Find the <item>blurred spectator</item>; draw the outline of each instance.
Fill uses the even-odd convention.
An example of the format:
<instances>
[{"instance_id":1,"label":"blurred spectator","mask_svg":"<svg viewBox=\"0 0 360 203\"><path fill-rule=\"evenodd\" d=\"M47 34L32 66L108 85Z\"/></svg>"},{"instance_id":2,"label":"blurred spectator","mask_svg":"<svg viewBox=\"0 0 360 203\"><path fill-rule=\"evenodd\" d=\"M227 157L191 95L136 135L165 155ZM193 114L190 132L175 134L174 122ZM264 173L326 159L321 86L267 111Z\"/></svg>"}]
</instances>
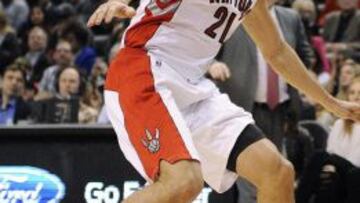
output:
<instances>
[{"instance_id":1,"label":"blurred spectator","mask_svg":"<svg viewBox=\"0 0 360 203\"><path fill-rule=\"evenodd\" d=\"M70 3L66 2L62 2L61 4L55 6L50 10L54 16L50 19L52 24L61 24L62 22L66 22L71 19L75 19L77 14L75 9Z\"/></svg>"},{"instance_id":2,"label":"blurred spectator","mask_svg":"<svg viewBox=\"0 0 360 203\"><path fill-rule=\"evenodd\" d=\"M60 40L57 45L54 53L53 56L55 63L54 65L49 67L44 71L43 75L39 84L39 90L41 94L45 92L52 93L50 94L54 94L56 93L55 82L56 75L58 71L70 66L73 64L74 56L71 45L68 41L62 40Z\"/></svg>"},{"instance_id":3,"label":"blurred spectator","mask_svg":"<svg viewBox=\"0 0 360 203\"><path fill-rule=\"evenodd\" d=\"M30 31L33 27L37 26L42 28L46 31L48 31L46 20L45 12L43 8L41 6L37 5L36 5L31 8L30 18L23 24L21 26L18 31L18 37L19 37L22 44L22 49L23 51L28 49L27 46L27 39Z\"/></svg>"},{"instance_id":4,"label":"blurred spectator","mask_svg":"<svg viewBox=\"0 0 360 203\"><path fill-rule=\"evenodd\" d=\"M106 74L108 67L108 65L107 64L110 64L118 52L120 50L121 46L120 42L114 43L110 50L107 57L107 63L105 61L101 58L97 58L91 73L90 78L90 80L102 93L105 80Z\"/></svg>"},{"instance_id":5,"label":"blurred spectator","mask_svg":"<svg viewBox=\"0 0 360 203\"><path fill-rule=\"evenodd\" d=\"M106 109L104 105L103 105L100 110L100 111L99 115L97 119L97 123L102 124L110 124L110 121L107 115ZM119 40L115 40L117 43L114 44L110 50L110 52L108 58L108 63L109 65L114 58L120 49L121 45L118 41ZM103 68L99 70L101 70L103 77L100 78L105 78L104 75L106 72L104 72L105 68ZM98 81L97 83L99 86L99 79L96 81ZM100 71L96 71L99 72L101 72ZM97 69L92 69L95 70ZM105 70L107 71L107 69Z\"/></svg>"},{"instance_id":6,"label":"blurred spectator","mask_svg":"<svg viewBox=\"0 0 360 203\"><path fill-rule=\"evenodd\" d=\"M348 51L352 52L360 50L360 12L357 8L358 0L336 0L341 10L337 11L331 13L326 16L324 27L324 31L323 35L328 44L328 49L336 54L340 52Z\"/></svg>"},{"instance_id":7,"label":"blurred spectator","mask_svg":"<svg viewBox=\"0 0 360 203\"><path fill-rule=\"evenodd\" d=\"M75 54L75 65L88 74L90 74L93 66L95 62L97 56L95 50L95 49L90 46L90 42L92 38L90 31L86 28L84 24L78 21L72 21L65 25L63 32L62 30L62 37L67 40L72 44L73 50Z\"/></svg>"},{"instance_id":8,"label":"blurred spectator","mask_svg":"<svg viewBox=\"0 0 360 203\"><path fill-rule=\"evenodd\" d=\"M33 101L34 96L36 93L36 89L35 89L33 84L28 81L26 81L26 75L25 76L25 85L21 94L22 98L24 101L25 102L29 102ZM15 59L14 64L16 64L17 67L23 70L25 74L26 74L26 70L30 70L31 69L31 65L28 60L24 57L19 57Z\"/></svg>"},{"instance_id":9,"label":"blurred spectator","mask_svg":"<svg viewBox=\"0 0 360 203\"><path fill-rule=\"evenodd\" d=\"M293 7L300 15L305 28L308 39L309 39L314 50L315 56L313 64L309 67L316 75L318 80L322 85L326 84L329 80L330 76L329 77L330 69L330 62L327 56L326 45L324 39L319 34L319 29L320 29L316 23L316 16L317 18L316 10L316 6L312 0L297 0L293 2Z\"/></svg>"},{"instance_id":10,"label":"blurred spectator","mask_svg":"<svg viewBox=\"0 0 360 203\"><path fill-rule=\"evenodd\" d=\"M298 12L304 25L306 33L309 39L310 39L311 36L315 35L319 35L319 28L317 24L316 23L316 17L317 17L315 4L314 3L312 0L295 0L292 6L293 10L294 9Z\"/></svg>"},{"instance_id":11,"label":"blurred spectator","mask_svg":"<svg viewBox=\"0 0 360 203\"><path fill-rule=\"evenodd\" d=\"M323 108L323 107L318 104L316 104L316 120L320 125L324 126L325 129L329 130L336 120L336 118L333 114L329 112L324 109Z\"/></svg>"},{"instance_id":12,"label":"blurred spectator","mask_svg":"<svg viewBox=\"0 0 360 203\"><path fill-rule=\"evenodd\" d=\"M286 7L290 7L294 1L295 0L277 0L276 4L279 5Z\"/></svg>"},{"instance_id":13,"label":"blurred spectator","mask_svg":"<svg viewBox=\"0 0 360 203\"><path fill-rule=\"evenodd\" d=\"M109 65L115 55L117 54L121 47L121 41L126 28L125 22L120 22L122 23L118 23L115 25L114 26L108 41L108 45L110 45L105 49L111 51L106 53L108 54L106 55Z\"/></svg>"},{"instance_id":14,"label":"blurred spectator","mask_svg":"<svg viewBox=\"0 0 360 203\"><path fill-rule=\"evenodd\" d=\"M339 99L346 100L347 98L347 92L350 84L353 79L354 78L360 75L360 66L350 59L344 61L339 67L335 67L333 70L331 79L328 85L327 86L328 91ZM317 121L321 124L328 129L333 125L336 119L333 114L323 109L321 106L317 105Z\"/></svg>"},{"instance_id":15,"label":"blurred spectator","mask_svg":"<svg viewBox=\"0 0 360 203\"><path fill-rule=\"evenodd\" d=\"M72 21L76 21L76 11L71 4L67 3L63 3L62 5L56 6L50 4L47 12L47 16L49 16L49 18L48 23L53 26L50 26L50 36L49 45L50 51L54 49L58 41L58 40L63 38L62 35L64 29L67 24Z\"/></svg>"},{"instance_id":16,"label":"blurred spectator","mask_svg":"<svg viewBox=\"0 0 360 203\"><path fill-rule=\"evenodd\" d=\"M352 80L356 77L360 75L360 64L355 63L353 60L347 58L339 68L335 68L332 74L332 78L328 86L329 91L338 98L344 100L348 99L347 98L347 91Z\"/></svg>"},{"instance_id":17,"label":"blurred spectator","mask_svg":"<svg viewBox=\"0 0 360 203\"><path fill-rule=\"evenodd\" d=\"M75 95L80 96L82 95L85 87L83 86L85 85L82 80L81 75L77 68L71 67L67 67L67 68L60 70L57 75L57 79L55 82L56 87L58 96L65 99L69 98Z\"/></svg>"},{"instance_id":18,"label":"blurred spectator","mask_svg":"<svg viewBox=\"0 0 360 203\"><path fill-rule=\"evenodd\" d=\"M114 25L112 32L111 31L110 43L112 46L113 47L118 44L120 45L121 43L121 41L123 37L123 35L127 27L125 22L121 22Z\"/></svg>"},{"instance_id":19,"label":"blurred spectator","mask_svg":"<svg viewBox=\"0 0 360 203\"><path fill-rule=\"evenodd\" d=\"M98 109L101 105L101 98L100 94L97 90L86 84L86 82L84 78L81 74L78 69L74 68L65 68L59 72L58 77L58 95L63 98L70 98L74 95L78 95L79 100L78 121L80 123L95 123L98 115Z\"/></svg>"},{"instance_id":20,"label":"blurred spectator","mask_svg":"<svg viewBox=\"0 0 360 203\"><path fill-rule=\"evenodd\" d=\"M25 72L16 64L12 64L5 69L3 78L2 79L2 87L0 95L0 125L9 125L16 124L18 121L27 119L30 113L30 109L27 103L24 102L21 97L21 92L23 91L25 82Z\"/></svg>"},{"instance_id":21,"label":"blurred spectator","mask_svg":"<svg viewBox=\"0 0 360 203\"><path fill-rule=\"evenodd\" d=\"M102 3L106 0L71 0L72 5L73 5L77 12L79 20L82 22L86 23L89 18L94 10Z\"/></svg>"},{"instance_id":22,"label":"blurred spectator","mask_svg":"<svg viewBox=\"0 0 360 203\"><path fill-rule=\"evenodd\" d=\"M44 10L46 18L47 23L49 23L49 25L54 25L55 23L56 22L52 20L55 18L57 18L57 16L55 14L55 7L52 1L53 0L40 0L33 2L33 6L40 6Z\"/></svg>"},{"instance_id":23,"label":"blurred spectator","mask_svg":"<svg viewBox=\"0 0 360 203\"><path fill-rule=\"evenodd\" d=\"M49 95L49 98L45 99L42 99L35 103L35 106L33 114L34 119L36 123L78 123L79 102L79 98L82 93L85 84L81 82L81 76L79 72L76 68L71 67L67 67L59 71L56 76L54 83L56 90L56 95Z\"/></svg>"},{"instance_id":24,"label":"blurred spectator","mask_svg":"<svg viewBox=\"0 0 360 203\"><path fill-rule=\"evenodd\" d=\"M48 67L50 63L47 57L46 52L47 45L48 41L48 37L47 34L43 28L39 27L35 27L31 29L31 30L28 37L28 48L29 48L25 55L25 58L30 62L31 68L31 69L26 70L27 72L27 78L26 78L31 84L39 82L46 67Z\"/></svg>"},{"instance_id":25,"label":"blurred spectator","mask_svg":"<svg viewBox=\"0 0 360 203\"><path fill-rule=\"evenodd\" d=\"M323 7L324 8L320 10L322 10L319 16L319 24L322 25L323 25L324 17L329 13L337 10L341 10L340 9L338 5L337 0L321 0L326 2L324 3ZM358 3L358 8L360 8L360 0Z\"/></svg>"},{"instance_id":26,"label":"blurred spectator","mask_svg":"<svg viewBox=\"0 0 360 203\"><path fill-rule=\"evenodd\" d=\"M2 3L5 10L5 12L9 20L11 25L17 30L19 29L21 25L27 21L29 14L29 7L26 1L24 0L2 0Z\"/></svg>"},{"instance_id":27,"label":"blurred spectator","mask_svg":"<svg viewBox=\"0 0 360 203\"><path fill-rule=\"evenodd\" d=\"M360 75L360 65L351 60L347 60L343 65L340 70L339 83L339 90L337 94L336 93L336 97L340 99L345 100L347 99L347 92L351 83L352 80L356 77Z\"/></svg>"},{"instance_id":28,"label":"blurred spectator","mask_svg":"<svg viewBox=\"0 0 360 203\"><path fill-rule=\"evenodd\" d=\"M87 86L85 79L77 68L71 67L66 68L62 69L57 73L55 82L56 94L47 99L44 99L37 102L35 111L34 116L36 122L45 123L95 123L98 115L98 110L90 105L99 105L93 102L92 92L88 93Z\"/></svg>"},{"instance_id":29,"label":"blurred spectator","mask_svg":"<svg viewBox=\"0 0 360 203\"><path fill-rule=\"evenodd\" d=\"M106 74L108 67L108 66L105 61L101 58L97 58L93 68L91 74L89 78L92 85L99 90L103 91L104 84L105 82Z\"/></svg>"},{"instance_id":30,"label":"blurred spectator","mask_svg":"<svg viewBox=\"0 0 360 203\"><path fill-rule=\"evenodd\" d=\"M84 123L82 124L89 123L96 123L97 121L98 116L100 112L100 109L102 105L102 96L100 92L93 85L89 84L86 87L85 92L83 96L80 101L79 119L79 123Z\"/></svg>"},{"instance_id":31,"label":"blurred spectator","mask_svg":"<svg viewBox=\"0 0 360 203\"><path fill-rule=\"evenodd\" d=\"M313 65L310 70L316 74L316 77L319 82L322 86L324 86L328 83L330 79L331 65L329 58L327 56L326 43L323 38L324 37L318 36L314 36L310 38L312 47L314 48L315 58L314 64Z\"/></svg>"},{"instance_id":32,"label":"blurred spectator","mask_svg":"<svg viewBox=\"0 0 360 203\"><path fill-rule=\"evenodd\" d=\"M11 64L18 55L19 53L19 46L14 29L8 24L8 20L5 14L1 9L0 11L0 74L2 73L5 68L6 67Z\"/></svg>"},{"instance_id":33,"label":"blurred spectator","mask_svg":"<svg viewBox=\"0 0 360 203\"><path fill-rule=\"evenodd\" d=\"M338 155L346 159L356 166L360 167L360 124L349 120L339 119L335 123L331 131L328 141L327 151ZM358 78L353 79L349 86L349 90L347 93L347 100L353 102L360 103L360 77L356 77Z\"/></svg>"},{"instance_id":34,"label":"blurred spectator","mask_svg":"<svg viewBox=\"0 0 360 203\"><path fill-rule=\"evenodd\" d=\"M318 19L318 24L322 26L323 26L325 18L325 16L331 12L335 11L340 10L337 4L337 0L323 0L322 7L320 10L319 16Z\"/></svg>"}]
</instances>

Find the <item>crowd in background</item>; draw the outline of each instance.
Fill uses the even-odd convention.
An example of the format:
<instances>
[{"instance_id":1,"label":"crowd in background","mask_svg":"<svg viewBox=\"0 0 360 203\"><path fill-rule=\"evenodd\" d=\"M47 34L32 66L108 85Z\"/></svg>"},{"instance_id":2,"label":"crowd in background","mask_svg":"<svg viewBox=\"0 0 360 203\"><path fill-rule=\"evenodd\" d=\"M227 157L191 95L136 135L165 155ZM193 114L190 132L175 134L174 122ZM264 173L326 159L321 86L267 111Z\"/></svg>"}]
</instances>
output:
<instances>
[{"instance_id":1,"label":"crowd in background","mask_svg":"<svg viewBox=\"0 0 360 203\"><path fill-rule=\"evenodd\" d=\"M5 88L7 68L12 70L16 67L24 73L21 84L13 84L10 98L22 101L9 103L24 103L24 109L28 105L32 111L22 117L15 116L15 112L1 113L2 123L8 125L20 122L24 123L33 122L45 123L72 122L86 123L107 122L106 118L100 118L102 106L102 90L107 67L111 59L118 49L122 34L128 22L124 21L115 21L108 25L99 26L89 30L85 24L92 11L103 1L85 0L3 0L0 5L0 72L2 76L1 88ZM291 6L298 11L304 24L307 36L314 50L314 55L308 68L330 92L340 98L345 99L345 93L352 78L359 74L360 46L360 15L359 11L347 14L336 15L340 8L335 1L284 1L278 3L287 6ZM334 121L333 117L320 109L317 105L308 101L316 110L309 108L304 116L308 119L316 119L330 127ZM74 76L75 81L69 82L60 80L64 68L72 68L76 70L64 76ZM70 98L80 101L78 105L58 105L57 102L64 104ZM340 18L342 22L340 27L336 27L336 18ZM1 99L2 107L5 108L7 102ZM78 112L78 116L73 117L72 111ZM50 114L58 112L56 119ZM2 98L6 91L2 90Z\"/></svg>"},{"instance_id":2,"label":"crowd in background","mask_svg":"<svg viewBox=\"0 0 360 203\"><path fill-rule=\"evenodd\" d=\"M110 62L117 53L123 32L128 24L128 20L115 20L109 24L87 29L86 22L91 13L105 0L1 0L0 6L0 125L20 125L38 123L109 123L103 107L103 87L108 66ZM311 74L329 93L341 99L360 103L360 1L354 0L280 0L276 3L297 13L304 35L311 50L307 50L304 57L300 56ZM282 127L287 135L293 133L294 126L298 126L298 122L305 121L316 121L327 133L331 130L328 149L346 157L356 166L360 168L360 152L354 153L360 144L360 138L354 139L350 142L339 134L350 134L360 137L360 128L358 124L345 120L340 120L330 113L326 111L318 104L300 93L301 98L299 110L297 115L288 114ZM294 142L290 139L282 139L277 145L281 151L294 159L296 169L302 171L304 164L297 165L299 157L293 153L299 141ZM216 80L225 81L230 78L237 80L241 76L231 69L223 72L210 69L209 76ZM305 157L309 150L305 150L300 157ZM245 104L245 109L252 111L253 105L247 109ZM306 139L301 138L300 143L305 143ZM296 129L296 133L301 134L302 130ZM322 143L315 143L320 148Z\"/></svg>"},{"instance_id":3,"label":"crowd in background","mask_svg":"<svg viewBox=\"0 0 360 203\"><path fill-rule=\"evenodd\" d=\"M0 124L7 125L37 123L85 123L108 122L104 113L100 114L103 104L102 91L106 73L109 62L117 51L123 30L128 22L124 21L115 21L108 25L95 27L91 30L86 27L86 21L94 10L103 1L92 0L2 0L0 4L0 49L1 99Z\"/></svg>"}]
</instances>

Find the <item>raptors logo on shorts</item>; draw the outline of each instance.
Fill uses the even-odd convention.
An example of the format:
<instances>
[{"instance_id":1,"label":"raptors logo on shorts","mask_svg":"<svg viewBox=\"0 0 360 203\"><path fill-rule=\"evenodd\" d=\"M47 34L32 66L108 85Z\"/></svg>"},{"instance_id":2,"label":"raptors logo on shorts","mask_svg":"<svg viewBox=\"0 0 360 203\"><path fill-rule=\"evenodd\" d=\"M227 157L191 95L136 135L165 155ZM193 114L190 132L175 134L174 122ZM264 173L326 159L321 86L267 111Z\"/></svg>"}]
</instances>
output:
<instances>
[{"instance_id":1,"label":"raptors logo on shorts","mask_svg":"<svg viewBox=\"0 0 360 203\"><path fill-rule=\"evenodd\" d=\"M149 151L149 152L154 153L158 152L160 148L160 142L159 137L160 139L160 133L159 129L156 129L156 134L153 136L150 132L150 131L146 129L145 131L146 135L146 139L143 138L142 141L144 145Z\"/></svg>"}]
</instances>

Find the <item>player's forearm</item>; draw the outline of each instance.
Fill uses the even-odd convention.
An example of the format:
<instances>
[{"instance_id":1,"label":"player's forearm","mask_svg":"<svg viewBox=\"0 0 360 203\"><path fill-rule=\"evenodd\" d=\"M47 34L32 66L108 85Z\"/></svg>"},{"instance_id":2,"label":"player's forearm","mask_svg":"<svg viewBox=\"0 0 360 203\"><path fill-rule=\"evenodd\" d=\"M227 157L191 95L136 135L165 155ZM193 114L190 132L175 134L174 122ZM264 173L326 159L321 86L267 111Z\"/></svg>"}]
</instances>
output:
<instances>
[{"instance_id":1,"label":"player's forearm","mask_svg":"<svg viewBox=\"0 0 360 203\"><path fill-rule=\"evenodd\" d=\"M316 80L312 78L301 61L297 55L294 51L287 43L283 42L280 46L278 53L267 57L268 61L277 73L283 77L287 82L301 91L314 100L326 107L330 107L335 103L333 97L326 91L320 86Z\"/></svg>"}]
</instances>

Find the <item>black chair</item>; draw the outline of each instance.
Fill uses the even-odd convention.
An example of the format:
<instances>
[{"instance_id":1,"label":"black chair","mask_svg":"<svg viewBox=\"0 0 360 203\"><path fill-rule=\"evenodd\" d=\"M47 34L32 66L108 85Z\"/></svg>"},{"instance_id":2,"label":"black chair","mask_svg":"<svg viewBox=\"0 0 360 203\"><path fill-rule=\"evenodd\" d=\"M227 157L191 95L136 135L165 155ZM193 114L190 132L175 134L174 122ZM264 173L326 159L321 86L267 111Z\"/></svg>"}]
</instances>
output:
<instances>
[{"instance_id":1,"label":"black chair","mask_svg":"<svg viewBox=\"0 0 360 203\"><path fill-rule=\"evenodd\" d=\"M302 127L298 126L298 127L297 131L289 132L288 131L285 135L285 144L287 156L288 160L292 163L295 169L296 173L296 178L300 177L303 171L311 157L314 151L314 146L313 139L308 130Z\"/></svg>"},{"instance_id":2,"label":"black chair","mask_svg":"<svg viewBox=\"0 0 360 203\"><path fill-rule=\"evenodd\" d=\"M31 117L34 123L78 123L79 103L79 97L73 97L69 99L62 99L55 97L52 98L35 102L32 105L32 113Z\"/></svg>"},{"instance_id":3,"label":"black chair","mask_svg":"<svg viewBox=\"0 0 360 203\"><path fill-rule=\"evenodd\" d=\"M314 145L315 150L325 150L327 145L328 133L328 131L322 125L315 121L311 120L307 120L303 121L300 121L299 124L302 127L308 130L311 136L313 137Z\"/></svg>"},{"instance_id":4,"label":"black chair","mask_svg":"<svg viewBox=\"0 0 360 203\"><path fill-rule=\"evenodd\" d=\"M347 185L348 193L348 197L346 201L346 203L359 203L360 201L360 168L353 168L348 174L348 181Z\"/></svg>"},{"instance_id":5,"label":"black chair","mask_svg":"<svg viewBox=\"0 0 360 203\"><path fill-rule=\"evenodd\" d=\"M296 192L296 202L299 203L359 203L360 193L360 174L359 169L352 165L350 162L343 158L333 154L329 154L326 152L316 152L312 158L309 164L306 168L303 175L300 180Z\"/></svg>"}]
</instances>

